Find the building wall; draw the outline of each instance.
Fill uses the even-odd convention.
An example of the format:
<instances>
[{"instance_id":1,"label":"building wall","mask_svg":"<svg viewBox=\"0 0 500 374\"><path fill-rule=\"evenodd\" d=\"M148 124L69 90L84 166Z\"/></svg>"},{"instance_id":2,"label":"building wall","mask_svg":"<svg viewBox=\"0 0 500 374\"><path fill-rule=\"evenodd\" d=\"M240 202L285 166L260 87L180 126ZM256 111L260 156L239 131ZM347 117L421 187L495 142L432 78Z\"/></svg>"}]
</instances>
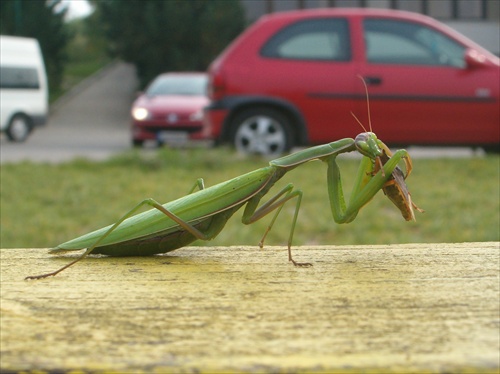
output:
<instances>
[{"instance_id":1,"label":"building wall","mask_svg":"<svg viewBox=\"0 0 500 374\"><path fill-rule=\"evenodd\" d=\"M497 55L500 55L500 0L240 0L245 8L247 20L251 23L264 14L282 11L326 7L365 7L395 9L417 12L431 16L452 27Z\"/></svg>"}]
</instances>

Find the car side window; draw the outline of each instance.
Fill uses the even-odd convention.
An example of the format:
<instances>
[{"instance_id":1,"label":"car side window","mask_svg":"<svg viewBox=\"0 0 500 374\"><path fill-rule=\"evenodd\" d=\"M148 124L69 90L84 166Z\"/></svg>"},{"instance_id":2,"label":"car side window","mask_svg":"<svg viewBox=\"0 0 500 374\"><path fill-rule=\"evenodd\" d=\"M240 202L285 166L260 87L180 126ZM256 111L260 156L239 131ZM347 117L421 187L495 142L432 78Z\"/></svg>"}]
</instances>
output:
<instances>
[{"instance_id":1,"label":"car side window","mask_svg":"<svg viewBox=\"0 0 500 374\"><path fill-rule=\"evenodd\" d=\"M342 18L331 18L327 19L317 19L300 21L286 27L279 31L272 37L268 41L261 49L261 54L263 57L287 59L300 60L322 60L345 61L350 60L351 56L349 37L349 30L347 20Z\"/></svg>"},{"instance_id":2,"label":"car side window","mask_svg":"<svg viewBox=\"0 0 500 374\"><path fill-rule=\"evenodd\" d=\"M40 84L37 71L35 68L23 67L6 67L2 66L0 69L0 88L13 89L40 89Z\"/></svg>"},{"instance_id":3,"label":"car side window","mask_svg":"<svg viewBox=\"0 0 500 374\"><path fill-rule=\"evenodd\" d=\"M465 47L437 31L427 27L414 23L410 22L382 19L366 19L364 22L365 51L368 62L374 63L393 64L449 66L460 68L465 67L464 55L465 51Z\"/></svg>"}]
</instances>

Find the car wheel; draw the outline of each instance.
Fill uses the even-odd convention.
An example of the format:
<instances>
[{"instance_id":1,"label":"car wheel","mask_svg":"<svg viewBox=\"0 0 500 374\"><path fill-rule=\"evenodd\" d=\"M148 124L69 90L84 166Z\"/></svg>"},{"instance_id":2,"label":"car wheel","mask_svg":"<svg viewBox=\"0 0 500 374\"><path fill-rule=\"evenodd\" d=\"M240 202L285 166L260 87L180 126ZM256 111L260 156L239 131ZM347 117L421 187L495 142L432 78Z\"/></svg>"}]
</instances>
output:
<instances>
[{"instance_id":1,"label":"car wheel","mask_svg":"<svg viewBox=\"0 0 500 374\"><path fill-rule=\"evenodd\" d=\"M291 150L292 144L293 134L287 118L277 110L266 108L253 108L242 112L233 119L231 126L231 138L235 148L238 152L246 154L256 154L270 156L278 155Z\"/></svg>"},{"instance_id":2,"label":"car wheel","mask_svg":"<svg viewBox=\"0 0 500 374\"><path fill-rule=\"evenodd\" d=\"M144 142L142 141L144 140L136 139L132 139L132 143L133 147L142 147Z\"/></svg>"},{"instance_id":3,"label":"car wheel","mask_svg":"<svg viewBox=\"0 0 500 374\"><path fill-rule=\"evenodd\" d=\"M498 144L494 145L484 146L483 148L484 152L488 153L486 154L499 155L500 153L500 145ZM480 146L479 149L481 148Z\"/></svg>"},{"instance_id":4,"label":"car wheel","mask_svg":"<svg viewBox=\"0 0 500 374\"><path fill-rule=\"evenodd\" d=\"M9 140L17 142L22 142L26 140L32 130L32 124L29 118L24 115L18 114L12 117L6 130L6 134Z\"/></svg>"}]
</instances>

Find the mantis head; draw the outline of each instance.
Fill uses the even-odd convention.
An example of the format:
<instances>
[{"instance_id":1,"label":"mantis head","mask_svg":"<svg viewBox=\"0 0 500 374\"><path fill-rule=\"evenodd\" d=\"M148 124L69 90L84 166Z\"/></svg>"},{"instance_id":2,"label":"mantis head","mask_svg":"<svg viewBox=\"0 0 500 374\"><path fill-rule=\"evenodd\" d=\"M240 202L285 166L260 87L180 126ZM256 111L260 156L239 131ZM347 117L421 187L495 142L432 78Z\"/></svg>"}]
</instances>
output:
<instances>
[{"instance_id":1,"label":"mantis head","mask_svg":"<svg viewBox=\"0 0 500 374\"><path fill-rule=\"evenodd\" d=\"M380 145L380 142L374 132L363 132L356 136L355 141L355 145L358 151L365 156L370 158L374 160L380 157L384 153Z\"/></svg>"}]
</instances>

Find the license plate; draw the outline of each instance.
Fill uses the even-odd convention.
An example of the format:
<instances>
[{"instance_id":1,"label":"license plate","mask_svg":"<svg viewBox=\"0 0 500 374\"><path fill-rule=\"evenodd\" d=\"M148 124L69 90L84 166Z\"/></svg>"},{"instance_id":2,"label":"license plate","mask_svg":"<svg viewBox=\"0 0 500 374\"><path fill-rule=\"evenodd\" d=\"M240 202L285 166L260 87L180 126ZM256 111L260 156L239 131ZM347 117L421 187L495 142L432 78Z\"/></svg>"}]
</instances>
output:
<instances>
[{"instance_id":1,"label":"license plate","mask_svg":"<svg viewBox=\"0 0 500 374\"><path fill-rule=\"evenodd\" d=\"M187 142L189 138L187 132L175 131L161 131L157 133L157 138L159 142L170 144L182 144Z\"/></svg>"}]
</instances>

